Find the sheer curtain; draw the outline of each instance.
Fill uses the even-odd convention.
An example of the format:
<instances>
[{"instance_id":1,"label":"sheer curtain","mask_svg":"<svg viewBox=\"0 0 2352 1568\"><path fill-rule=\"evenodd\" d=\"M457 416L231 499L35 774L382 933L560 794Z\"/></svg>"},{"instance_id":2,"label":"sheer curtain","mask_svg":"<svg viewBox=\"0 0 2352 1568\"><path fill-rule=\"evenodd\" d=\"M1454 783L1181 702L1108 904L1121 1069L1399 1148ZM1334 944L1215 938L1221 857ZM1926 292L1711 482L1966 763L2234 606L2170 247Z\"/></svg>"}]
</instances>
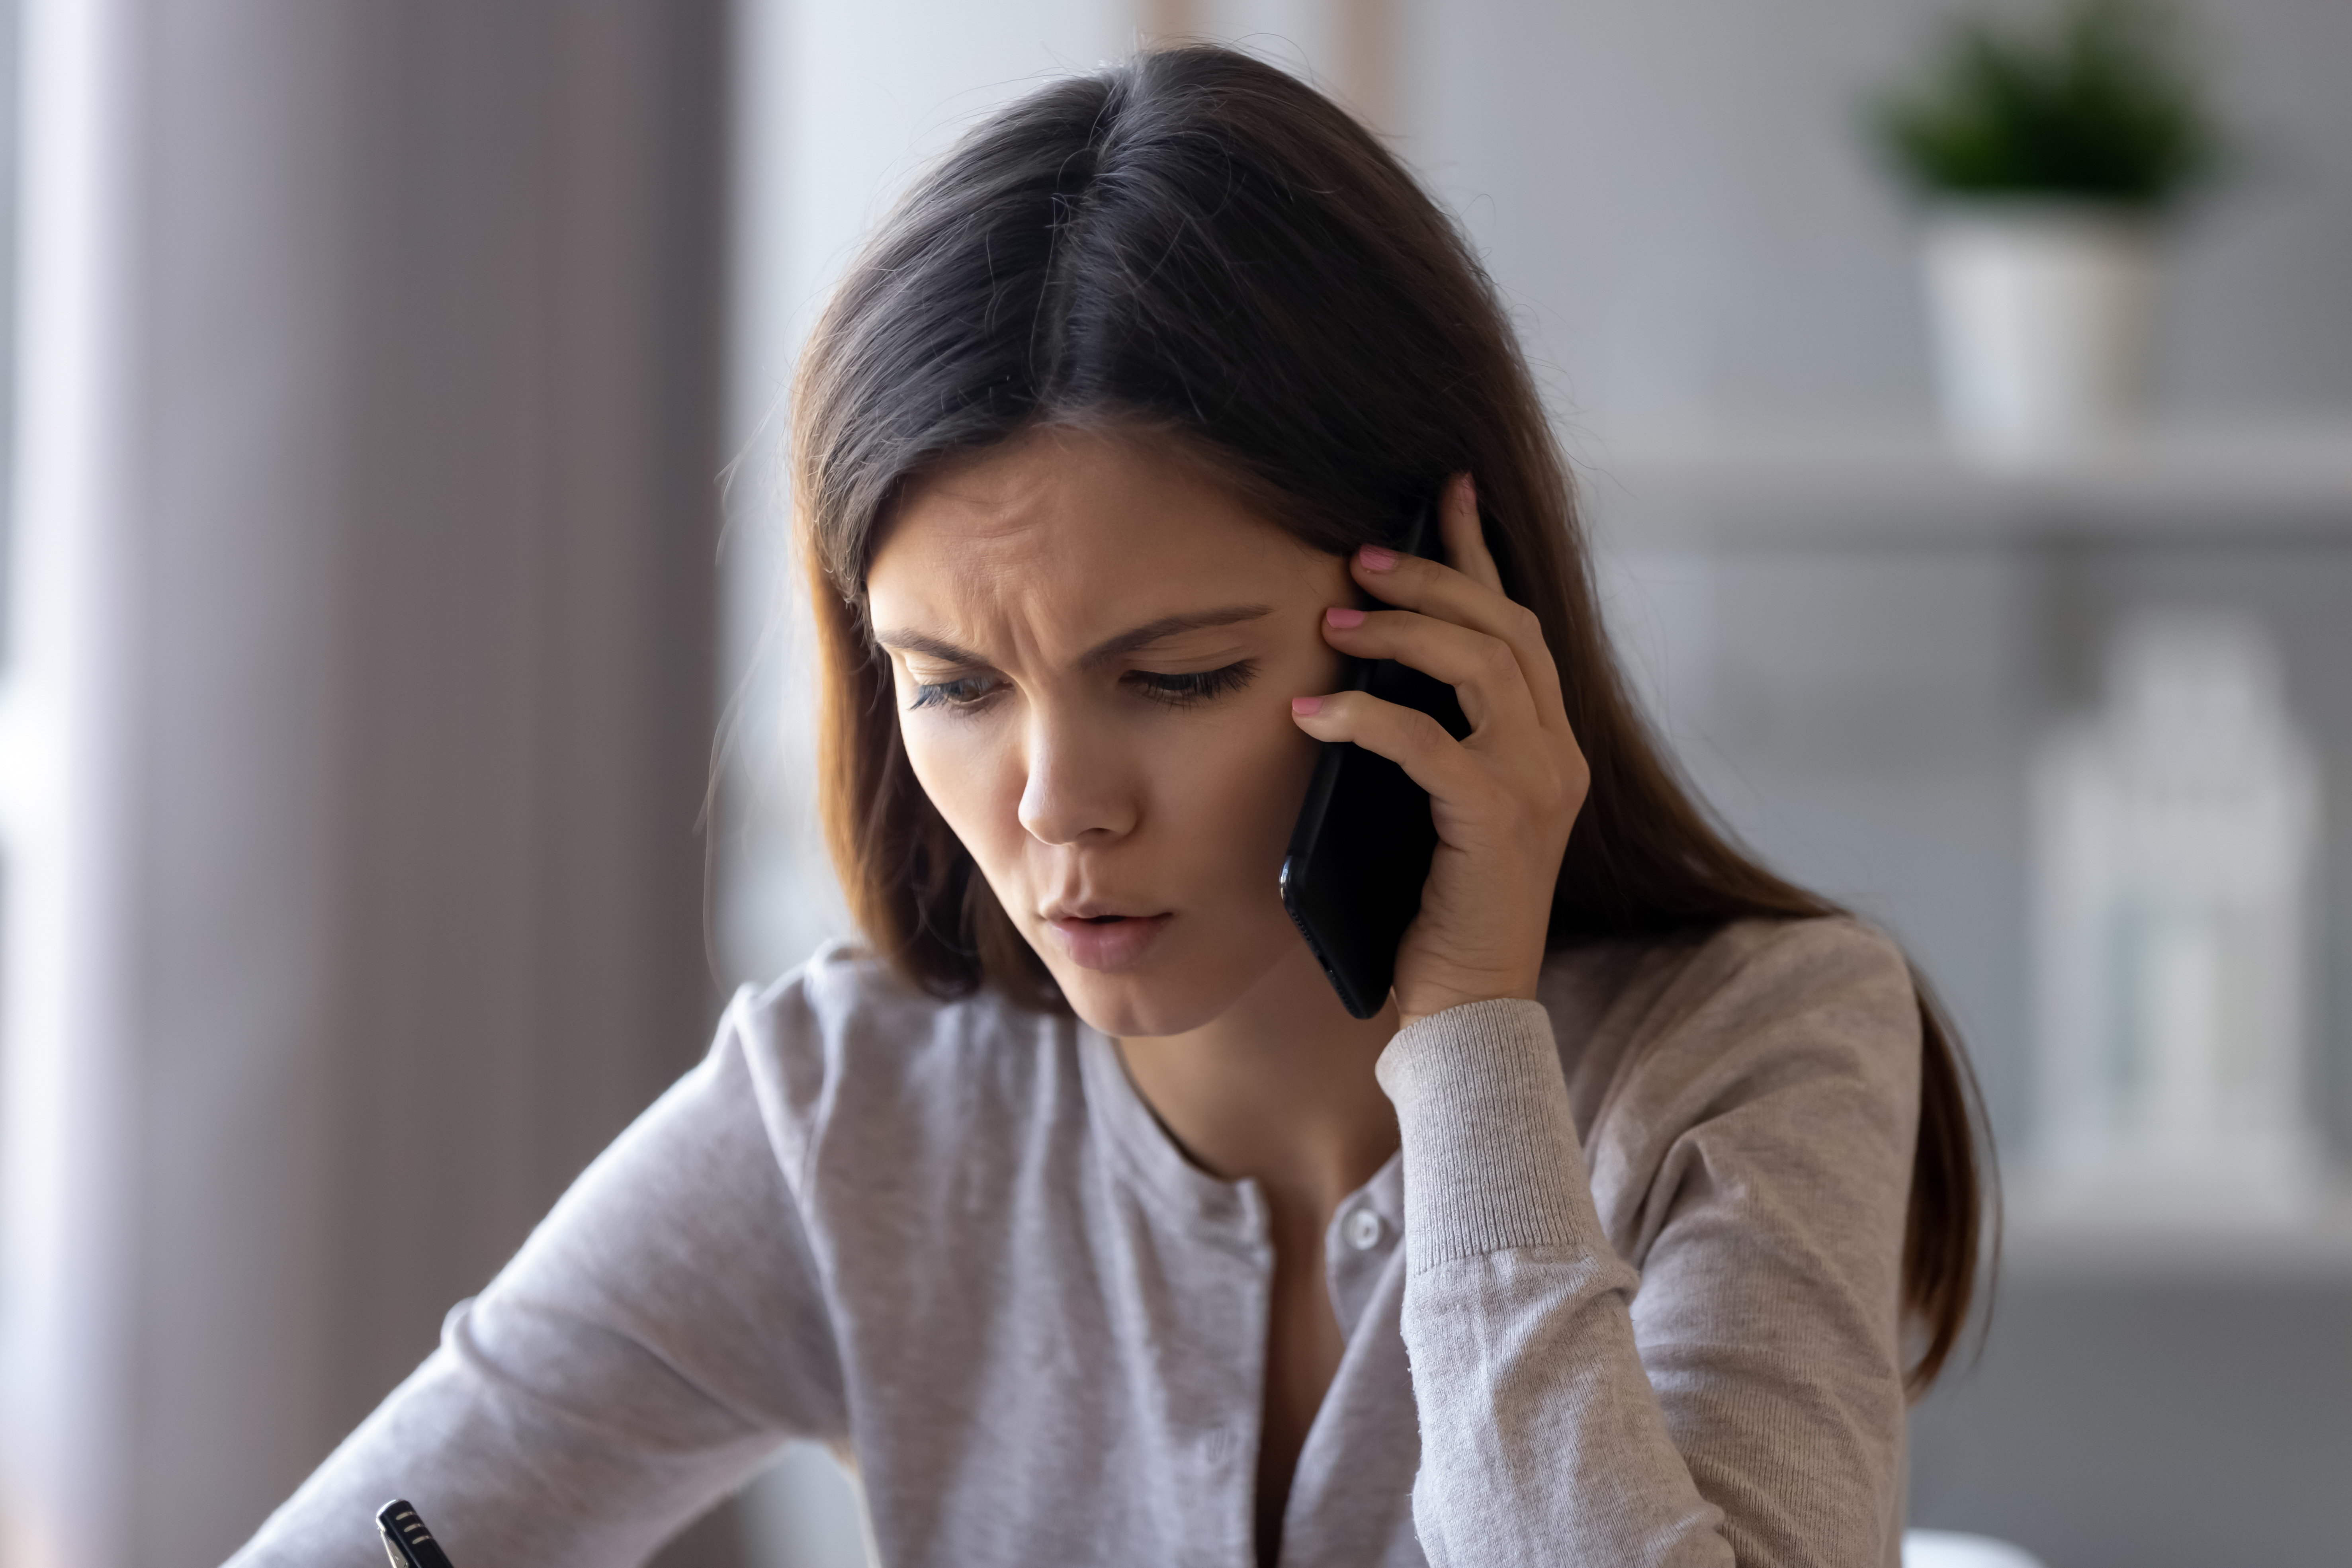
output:
<instances>
[{"instance_id":1,"label":"sheer curtain","mask_svg":"<svg viewBox=\"0 0 2352 1568\"><path fill-rule=\"evenodd\" d=\"M443 1309L486 1279L589 1156L702 1049L717 996L703 948L700 812L711 723L724 252L726 16L721 0L27 0L21 447L11 669L0 702L0 853L5 854L5 1516L11 1568L217 1561L433 1343Z\"/></svg>"}]
</instances>

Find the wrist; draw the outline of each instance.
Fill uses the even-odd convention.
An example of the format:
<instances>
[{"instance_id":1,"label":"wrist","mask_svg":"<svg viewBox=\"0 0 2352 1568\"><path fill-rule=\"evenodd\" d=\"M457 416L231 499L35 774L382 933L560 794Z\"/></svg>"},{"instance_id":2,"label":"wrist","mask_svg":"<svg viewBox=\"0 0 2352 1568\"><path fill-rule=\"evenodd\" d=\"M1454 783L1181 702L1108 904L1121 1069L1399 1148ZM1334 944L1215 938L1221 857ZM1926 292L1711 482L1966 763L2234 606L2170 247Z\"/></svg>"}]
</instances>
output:
<instances>
[{"instance_id":1,"label":"wrist","mask_svg":"<svg viewBox=\"0 0 2352 1568\"><path fill-rule=\"evenodd\" d=\"M1600 1236L1549 1017L1538 1003L1505 997L1465 1004L1400 1029L1376 1065L1377 1079L1396 1108L1406 1167L1406 1231L1413 1271L1465 1257L1527 1247L1586 1248Z\"/></svg>"}]
</instances>

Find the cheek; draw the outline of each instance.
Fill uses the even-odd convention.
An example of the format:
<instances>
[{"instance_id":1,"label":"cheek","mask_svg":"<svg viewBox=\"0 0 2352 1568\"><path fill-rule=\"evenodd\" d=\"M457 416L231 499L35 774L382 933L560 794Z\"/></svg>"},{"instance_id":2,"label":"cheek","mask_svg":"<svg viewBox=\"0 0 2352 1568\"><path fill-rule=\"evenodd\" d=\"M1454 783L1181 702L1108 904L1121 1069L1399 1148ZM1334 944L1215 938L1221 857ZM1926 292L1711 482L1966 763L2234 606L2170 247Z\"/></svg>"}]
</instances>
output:
<instances>
[{"instance_id":1,"label":"cheek","mask_svg":"<svg viewBox=\"0 0 2352 1568\"><path fill-rule=\"evenodd\" d=\"M1317 744L1289 720L1286 692L1278 706L1262 709L1221 725L1204 726L1172 740L1162 751L1164 764L1156 791L1160 817L1175 843L1225 869L1225 879L1272 897L1279 858L1286 846L1317 756Z\"/></svg>"},{"instance_id":2,"label":"cheek","mask_svg":"<svg viewBox=\"0 0 2352 1568\"><path fill-rule=\"evenodd\" d=\"M916 779L952 831L987 868L995 869L1008 840L1019 837L1018 806L1022 784L1016 757L998 725L967 720L913 719L901 712L901 738Z\"/></svg>"}]
</instances>

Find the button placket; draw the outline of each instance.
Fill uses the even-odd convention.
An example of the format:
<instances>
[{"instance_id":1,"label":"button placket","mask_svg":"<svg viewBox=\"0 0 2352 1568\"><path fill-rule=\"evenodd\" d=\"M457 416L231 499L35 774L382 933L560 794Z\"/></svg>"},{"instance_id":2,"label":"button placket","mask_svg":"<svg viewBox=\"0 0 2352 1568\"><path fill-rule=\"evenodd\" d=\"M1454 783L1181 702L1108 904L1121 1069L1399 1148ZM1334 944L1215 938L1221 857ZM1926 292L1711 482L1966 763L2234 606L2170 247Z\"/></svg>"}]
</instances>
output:
<instances>
[{"instance_id":1,"label":"button placket","mask_svg":"<svg viewBox=\"0 0 2352 1568\"><path fill-rule=\"evenodd\" d=\"M1394 1154L1371 1181L1341 1200L1324 1230L1325 1281L1343 1340L1351 1338L1363 1306L1402 1252L1402 1228L1394 1215L1401 1199L1401 1164Z\"/></svg>"}]
</instances>

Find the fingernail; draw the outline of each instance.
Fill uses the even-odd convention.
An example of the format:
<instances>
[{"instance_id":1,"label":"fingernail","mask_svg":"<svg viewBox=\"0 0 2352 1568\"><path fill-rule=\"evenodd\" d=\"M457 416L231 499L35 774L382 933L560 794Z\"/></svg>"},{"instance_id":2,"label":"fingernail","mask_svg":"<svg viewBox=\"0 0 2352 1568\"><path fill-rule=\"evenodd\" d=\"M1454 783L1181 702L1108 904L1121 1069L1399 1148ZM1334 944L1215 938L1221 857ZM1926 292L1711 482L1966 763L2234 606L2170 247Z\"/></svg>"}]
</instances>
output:
<instances>
[{"instance_id":1,"label":"fingernail","mask_svg":"<svg viewBox=\"0 0 2352 1568\"><path fill-rule=\"evenodd\" d=\"M1357 608L1342 606L1332 606L1326 610L1326 622L1333 627L1346 629L1361 626L1366 619L1366 612Z\"/></svg>"},{"instance_id":2,"label":"fingernail","mask_svg":"<svg viewBox=\"0 0 2352 1568\"><path fill-rule=\"evenodd\" d=\"M1475 505L1476 499L1476 491L1475 476L1466 473L1462 476L1462 483L1465 500Z\"/></svg>"},{"instance_id":3,"label":"fingernail","mask_svg":"<svg viewBox=\"0 0 2352 1568\"><path fill-rule=\"evenodd\" d=\"M1324 700L1319 695L1293 698L1291 704L1294 716L1311 716L1318 712Z\"/></svg>"},{"instance_id":4,"label":"fingernail","mask_svg":"<svg viewBox=\"0 0 2352 1568\"><path fill-rule=\"evenodd\" d=\"M1360 548L1359 553L1360 561L1369 571L1384 572L1393 569L1399 557L1395 552L1380 546L1368 544Z\"/></svg>"}]
</instances>

